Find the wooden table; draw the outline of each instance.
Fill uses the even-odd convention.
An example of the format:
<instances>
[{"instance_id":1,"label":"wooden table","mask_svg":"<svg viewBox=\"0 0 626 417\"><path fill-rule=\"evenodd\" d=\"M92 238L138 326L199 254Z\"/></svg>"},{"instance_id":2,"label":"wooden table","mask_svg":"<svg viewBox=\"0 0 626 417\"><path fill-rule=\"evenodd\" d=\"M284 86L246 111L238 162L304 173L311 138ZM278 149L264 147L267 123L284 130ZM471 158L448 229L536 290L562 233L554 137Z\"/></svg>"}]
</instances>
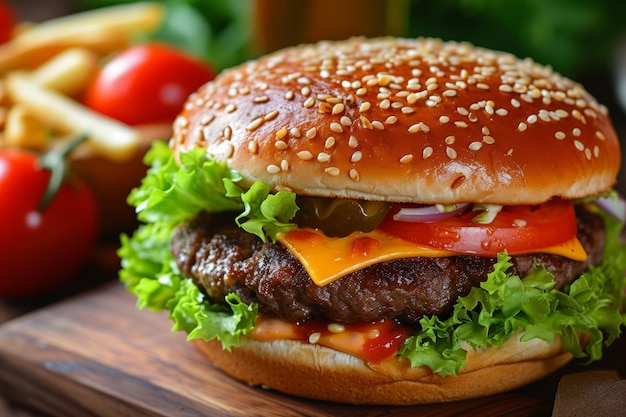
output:
<instances>
[{"instance_id":1,"label":"wooden table","mask_svg":"<svg viewBox=\"0 0 626 417\"><path fill-rule=\"evenodd\" d=\"M589 371L617 371L626 376L626 337L613 345L602 361L586 367L577 362L540 381L515 391L486 398L443 404L407 407L351 406L300 399L240 384L213 367L185 339L184 334L170 332L171 323L165 315L135 309L135 299L119 283L112 281L52 305L46 306L16 318L0 326L0 389L4 396L21 407L0 410L0 415L27 417L115 417L120 416L147 417L280 415L285 416L407 416L411 415L432 416L551 416L560 381L565 376L573 376L585 386L599 387L606 382L605 374L595 374ZM608 388L603 396L583 401L586 392L576 394L577 398L569 398L567 403L580 409L591 404L596 408L615 400ZM43 414L23 410L40 409Z\"/></svg>"}]
</instances>

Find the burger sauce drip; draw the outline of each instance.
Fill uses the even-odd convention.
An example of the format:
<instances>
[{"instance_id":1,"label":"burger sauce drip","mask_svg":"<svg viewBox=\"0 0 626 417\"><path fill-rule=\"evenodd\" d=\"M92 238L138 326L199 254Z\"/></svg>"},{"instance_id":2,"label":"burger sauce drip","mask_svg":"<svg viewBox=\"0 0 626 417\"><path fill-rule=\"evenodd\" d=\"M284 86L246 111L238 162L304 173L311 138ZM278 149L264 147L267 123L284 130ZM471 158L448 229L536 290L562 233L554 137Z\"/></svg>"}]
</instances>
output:
<instances>
[{"instance_id":1,"label":"burger sauce drip","mask_svg":"<svg viewBox=\"0 0 626 417\"><path fill-rule=\"evenodd\" d=\"M308 322L290 323L276 318L259 318L253 331L250 335L254 339L267 341L281 339L305 341L314 344L318 344L351 354L372 363L377 363L396 354L400 346L409 335L408 329L391 319L383 319L374 323L344 324L313 321Z\"/></svg>"}]
</instances>

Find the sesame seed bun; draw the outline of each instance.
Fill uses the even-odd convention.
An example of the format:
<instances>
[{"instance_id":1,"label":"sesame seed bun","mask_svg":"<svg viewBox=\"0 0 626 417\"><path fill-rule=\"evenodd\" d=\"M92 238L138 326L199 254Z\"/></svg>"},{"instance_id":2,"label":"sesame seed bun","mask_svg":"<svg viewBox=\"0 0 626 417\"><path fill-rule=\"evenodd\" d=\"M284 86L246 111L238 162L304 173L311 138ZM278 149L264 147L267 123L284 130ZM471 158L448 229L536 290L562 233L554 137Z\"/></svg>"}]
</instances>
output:
<instances>
[{"instance_id":1,"label":"sesame seed bun","mask_svg":"<svg viewBox=\"0 0 626 417\"><path fill-rule=\"evenodd\" d=\"M479 352L469 349L466 365L458 376L442 377L433 374L425 367L411 368L409 364L392 358L378 364L369 363L353 356L314 344L284 340L263 342L248 338L243 339L241 346L233 348L230 352L224 351L218 341L205 342L198 339L192 341L199 351L225 372L248 384L276 390L293 395L315 399L343 403L379 405L409 405L446 402L486 396L514 389L539 379L559 368L572 359L572 355L562 349L558 338L550 344L538 339L520 343L519 337L513 337L500 348Z\"/></svg>"},{"instance_id":2,"label":"sesame seed bun","mask_svg":"<svg viewBox=\"0 0 626 417\"><path fill-rule=\"evenodd\" d=\"M240 172L248 182L260 179L276 189L287 189L306 195L423 203L477 202L503 204L536 204L557 196L569 199L584 197L609 190L614 184L620 165L619 143L606 110L582 86L553 72L550 68L500 52L483 49L467 44L428 39L354 39L338 42L327 42L290 48L228 70L191 96L175 125L171 146L176 152L203 145L216 159L227 161L230 167Z\"/></svg>"}]
</instances>

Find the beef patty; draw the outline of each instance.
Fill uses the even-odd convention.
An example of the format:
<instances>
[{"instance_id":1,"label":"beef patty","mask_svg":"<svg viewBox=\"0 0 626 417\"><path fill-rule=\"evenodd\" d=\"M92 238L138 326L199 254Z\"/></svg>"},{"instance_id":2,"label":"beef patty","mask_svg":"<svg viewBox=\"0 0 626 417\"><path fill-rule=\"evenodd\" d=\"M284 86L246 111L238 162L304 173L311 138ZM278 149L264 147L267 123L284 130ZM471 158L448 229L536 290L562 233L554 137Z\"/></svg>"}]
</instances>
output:
<instances>
[{"instance_id":1,"label":"beef patty","mask_svg":"<svg viewBox=\"0 0 626 417\"><path fill-rule=\"evenodd\" d=\"M234 225L232 215L211 215L203 213L176 229L171 242L171 249L181 273L193 279L211 301L222 303L228 293L234 292L246 303L257 303L261 312L293 321L317 319L348 323L373 321L386 317L397 319L406 324L415 324L422 316L433 314L441 315L449 312L457 297L465 295L491 272L496 259L473 256L456 256L441 258L416 257L386 261L350 274L325 286L317 286L296 258L279 243L264 242ZM547 254L531 254L512 257L512 273L525 277L535 263L543 265L553 274L558 288L573 280L590 266L601 262L604 245L604 222L598 217L580 208L577 210L578 237L589 256L585 262L578 262L560 256Z\"/></svg>"}]
</instances>

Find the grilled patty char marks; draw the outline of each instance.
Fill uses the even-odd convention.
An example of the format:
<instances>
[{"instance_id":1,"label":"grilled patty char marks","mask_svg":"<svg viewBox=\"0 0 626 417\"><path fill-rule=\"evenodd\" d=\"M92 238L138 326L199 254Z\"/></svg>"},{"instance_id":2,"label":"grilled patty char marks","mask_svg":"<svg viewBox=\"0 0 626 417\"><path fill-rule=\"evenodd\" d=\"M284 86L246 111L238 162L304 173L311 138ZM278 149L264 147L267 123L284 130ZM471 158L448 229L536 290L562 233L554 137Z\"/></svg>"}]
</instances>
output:
<instances>
[{"instance_id":1,"label":"grilled patty char marks","mask_svg":"<svg viewBox=\"0 0 626 417\"><path fill-rule=\"evenodd\" d=\"M183 275L191 277L213 302L222 303L228 293L234 292L246 303L257 303L261 312L293 321L317 319L348 323L374 321L385 317L394 318L409 325L415 324L424 315L447 313L458 296L465 295L491 272L496 259L472 256L457 256L441 258L418 257L386 261L350 274L325 286L316 286L298 260L279 243L264 243L236 226L230 214L210 215L204 213L177 228L171 242L171 250ZM512 272L524 278L535 263L541 264L554 274L558 289L590 267L601 262L604 246L604 224L600 218L578 207L578 237L589 256L586 262L578 262L557 255L531 254L512 257Z\"/></svg>"}]
</instances>

